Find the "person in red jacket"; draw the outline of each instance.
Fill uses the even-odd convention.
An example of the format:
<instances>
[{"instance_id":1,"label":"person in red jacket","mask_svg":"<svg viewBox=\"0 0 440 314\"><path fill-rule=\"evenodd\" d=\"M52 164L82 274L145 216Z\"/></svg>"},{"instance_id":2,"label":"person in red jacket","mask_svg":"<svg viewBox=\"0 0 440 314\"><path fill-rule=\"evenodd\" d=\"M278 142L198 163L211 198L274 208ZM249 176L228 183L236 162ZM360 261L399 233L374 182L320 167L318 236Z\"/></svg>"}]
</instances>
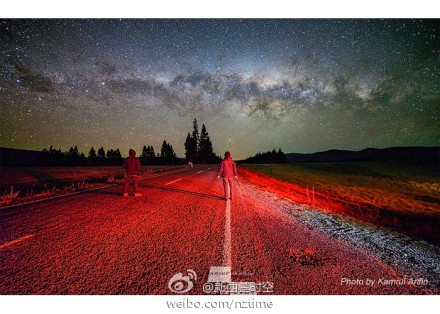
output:
<instances>
[{"instance_id":1,"label":"person in red jacket","mask_svg":"<svg viewBox=\"0 0 440 314\"><path fill-rule=\"evenodd\" d=\"M219 168L217 175L217 179L220 179L221 176L223 180L224 194L224 200L231 199L232 201L233 193L233 187L232 183L234 178L238 181L238 177L237 168L235 163L232 159L231 154L228 150L225 154L225 159L220 163Z\"/></svg>"},{"instance_id":2,"label":"person in red jacket","mask_svg":"<svg viewBox=\"0 0 440 314\"><path fill-rule=\"evenodd\" d=\"M124 162L124 166L126 173L125 177L124 192L123 197L128 196L128 190L130 182L133 181L134 187L134 196L137 197L141 196L143 194L138 193L138 175L141 169L140 162L138 158L136 156L136 152L132 149L129 150L129 155Z\"/></svg>"}]
</instances>

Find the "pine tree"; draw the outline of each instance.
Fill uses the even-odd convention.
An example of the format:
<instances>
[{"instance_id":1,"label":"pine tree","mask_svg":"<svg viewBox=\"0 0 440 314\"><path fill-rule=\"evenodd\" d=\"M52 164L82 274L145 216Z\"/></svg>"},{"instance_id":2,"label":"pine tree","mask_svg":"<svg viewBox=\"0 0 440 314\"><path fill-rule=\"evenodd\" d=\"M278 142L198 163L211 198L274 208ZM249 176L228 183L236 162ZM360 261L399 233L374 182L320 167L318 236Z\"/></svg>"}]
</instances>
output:
<instances>
[{"instance_id":1,"label":"pine tree","mask_svg":"<svg viewBox=\"0 0 440 314\"><path fill-rule=\"evenodd\" d=\"M116 159L119 161L123 160L122 159L122 155L119 149L116 149L114 153L115 160Z\"/></svg>"},{"instance_id":2,"label":"pine tree","mask_svg":"<svg viewBox=\"0 0 440 314\"><path fill-rule=\"evenodd\" d=\"M176 158L176 154L171 144L167 143L167 148L166 146L167 152L167 157L172 160Z\"/></svg>"},{"instance_id":3,"label":"pine tree","mask_svg":"<svg viewBox=\"0 0 440 314\"><path fill-rule=\"evenodd\" d=\"M190 161L192 153L191 149L192 145L192 140L189 132L188 131L187 137L184 144L185 152L185 156L187 161Z\"/></svg>"},{"instance_id":4,"label":"pine tree","mask_svg":"<svg viewBox=\"0 0 440 314\"><path fill-rule=\"evenodd\" d=\"M114 155L114 153L113 149L109 149L108 151L107 149L106 158L109 159L113 159Z\"/></svg>"},{"instance_id":5,"label":"pine tree","mask_svg":"<svg viewBox=\"0 0 440 314\"><path fill-rule=\"evenodd\" d=\"M89 152L88 157L90 159L95 159L97 157L96 152L93 146L92 146Z\"/></svg>"},{"instance_id":6,"label":"pine tree","mask_svg":"<svg viewBox=\"0 0 440 314\"><path fill-rule=\"evenodd\" d=\"M106 155L105 151L103 147L102 147L98 149L97 158L97 160L100 165L104 165L106 161Z\"/></svg>"},{"instance_id":7,"label":"pine tree","mask_svg":"<svg viewBox=\"0 0 440 314\"><path fill-rule=\"evenodd\" d=\"M280 147L277 153L277 163L285 163L287 162L287 158L283 151L282 151Z\"/></svg>"},{"instance_id":8,"label":"pine tree","mask_svg":"<svg viewBox=\"0 0 440 314\"><path fill-rule=\"evenodd\" d=\"M105 159L106 157L105 151L103 147L101 147L98 149L97 156L98 158Z\"/></svg>"},{"instance_id":9,"label":"pine tree","mask_svg":"<svg viewBox=\"0 0 440 314\"><path fill-rule=\"evenodd\" d=\"M164 140L161 147L160 153L160 157L162 158L166 158L167 154L167 142Z\"/></svg>"},{"instance_id":10,"label":"pine tree","mask_svg":"<svg viewBox=\"0 0 440 314\"><path fill-rule=\"evenodd\" d=\"M277 152L274 148L272 151L262 152L264 153L258 152L254 157L250 157L245 160L248 163L286 163L287 161L286 155L284 154L280 148L279 148Z\"/></svg>"},{"instance_id":11,"label":"pine tree","mask_svg":"<svg viewBox=\"0 0 440 314\"><path fill-rule=\"evenodd\" d=\"M155 153L153 146L149 146L143 146L141 157L141 162L148 164L154 163L156 162L155 159L156 158Z\"/></svg>"},{"instance_id":12,"label":"pine tree","mask_svg":"<svg viewBox=\"0 0 440 314\"><path fill-rule=\"evenodd\" d=\"M194 119L193 124L193 129L192 134L188 133L188 134L184 143L185 152L185 156L187 161L193 161L193 162L198 160L198 147L200 139L200 137L198 129L198 124L196 119Z\"/></svg>"},{"instance_id":13,"label":"pine tree","mask_svg":"<svg viewBox=\"0 0 440 314\"><path fill-rule=\"evenodd\" d=\"M199 137L198 124L196 119L194 119L193 124L192 141L193 148L192 146L192 148L194 152L197 152L198 150Z\"/></svg>"},{"instance_id":14,"label":"pine tree","mask_svg":"<svg viewBox=\"0 0 440 314\"><path fill-rule=\"evenodd\" d=\"M87 160L83 152L81 152L80 156L79 154L78 163L79 165L83 166L87 164Z\"/></svg>"},{"instance_id":15,"label":"pine tree","mask_svg":"<svg viewBox=\"0 0 440 314\"><path fill-rule=\"evenodd\" d=\"M77 146L73 147L70 147L69 151L65 154L67 158L66 161L68 166L69 165L78 165L79 161L79 157L80 157Z\"/></svg>"},{"instance_id":16,"label":"pine tree","mask_svg":"<svg viewBox=\"0 0 440 314\"><path fill-rule=\"evenodd\" d=\"M148 151L146 146L144 145L142 149L142 154L141 152L140 158L145 159L147 158Z\"/></svg>"},{"instance_id":17,"label":"pine tree","mask_svg":"<svg viewBox=\"0 0 440 314\"><path fill-rule=\"evenodd\" d=\"M89 152L88 157L88 161L90 165L95 165L96 163L96 159L97 157L96 152L93 146L92 146Z\"/></svg>"},{"instance_id":18,"label":"pine tree","mask_svg":"<svg viewBox=\"0 0 440 314\"><path fill-rule=\"evenodd\" d=\"M146 158L150 158L150 159L155 157L155 153L154 148L153 146L143 146L141 157Z\"/></svg>"},{"instance_id":19,"label":"pine tree","mask_svg":"<svg viewBox=\"0 0 440 314\"><path fill-rule=\"evenodd\" d=\"M168 143L164 140L162 144L160 155L160 159L161 158L163 163L173 163L177 161L177 158L174 150L171 144Z\"/></svg>"},{"instance_id":20,"label":"pine tree","mask_svg":"<svg viewBox=\"0 0 440 314\"><path fill-rule=\"evenodd\" d=\"M192 134L188 133L186 139L184 143L186 161L198 162L207 163L212 163L220 161L220 159L213 151L213 146L209 136L205 125L203 123L202 128L200 135L198 129L198 124L196 119L194 119L193 124L193 129Z\"/></svg>"},{"instance_id":21,"label":"pine tree","mask_svg":"<svg viewBox=\"0 0 440 314\"><path fill-rule=\"evenodd\" d=\"M214 157L212 143L209 137L209 135L204 124L202 126L198 148L198 155L201 163L208 163L213 162Z\"/></svg>"},{"instance_id":22,"label":"pine tree","mask_svg":"<svg viewBox=\"0 0 440 314\"><path fill-rule=\"evenodd\" d=\"M70 160L69 154L71 151L73 155L75 150L74 150L73 146L69 151L62 153L61 149L55 150L52 145L50 145L49 150L45 149L43 149L40 155L39 159L39 163L44 166L61 166L70 164Z\"/></svg>"},{"instance_id":23,"label":"pine tree","mask_svg":"<svg viewBox=\"0 0 440 314\"><path fill-rule=\"evenodd\" d=\"M155 158L155 154L154 147L152 146L148 146L147 151L148 149L147 154L148 152L147 157L149 157L151 159Z\"/></svg>"}]
</instances>

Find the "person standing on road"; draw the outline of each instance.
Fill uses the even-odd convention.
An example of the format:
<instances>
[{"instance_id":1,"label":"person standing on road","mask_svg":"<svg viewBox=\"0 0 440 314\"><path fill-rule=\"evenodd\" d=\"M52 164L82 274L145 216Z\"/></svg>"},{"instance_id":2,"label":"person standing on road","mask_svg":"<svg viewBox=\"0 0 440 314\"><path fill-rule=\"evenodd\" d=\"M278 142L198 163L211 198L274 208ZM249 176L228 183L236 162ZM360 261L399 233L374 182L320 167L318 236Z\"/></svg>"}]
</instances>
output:
<instances>
[{"instance_id":1,"label":"person standing on road","mask_svg":"<svg viewBox=\"0 0 440 314\"><path fill-rule=\"evenodd\" d=\"M136 152L132 149L129 150L129 155L124 162L124 167L126 172L125 175L124 193L123 194L124 197L128 196L128 190L130 182L133 181L134 187L134 196L137 197L141 196L143 194L138 193L138 175L140 172L141 168L140 164L140 160L136 157Z\"/></svg>"},{"instance_id":2,"label":"person standing on road","mask_svg":"<svg viewBox=\"0 0 440 314\"><path fill-rule=\"evenodd\" d=\"M222 177L224 190L224 195L223 199L225 200L232 199L233 195L233 179L238 180L237 168L235 163L232 159L231 154L228 150L224 155L226 157L221 161L217 175L217 179L221 179L219 178Z\"/></svg>"}]
</instances>

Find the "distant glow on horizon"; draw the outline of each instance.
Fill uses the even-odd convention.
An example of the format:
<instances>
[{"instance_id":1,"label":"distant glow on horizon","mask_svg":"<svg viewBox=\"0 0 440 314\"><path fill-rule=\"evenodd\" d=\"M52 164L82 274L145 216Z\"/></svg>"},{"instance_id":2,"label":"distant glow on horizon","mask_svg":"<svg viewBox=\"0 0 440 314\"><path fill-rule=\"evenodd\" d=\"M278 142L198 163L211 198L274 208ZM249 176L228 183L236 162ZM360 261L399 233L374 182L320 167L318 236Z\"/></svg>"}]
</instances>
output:
<instances>
[{"instance_id":1,"label":"distant glow on horizon","mask_svg":"<svg viewBox=\"0 0 440 314\"><path fill-rule=\"evenodd\" d=\"M50 145L65 150L75 145L87 155L89 147L119 148L125 156L131 147L140 152L142 145L153 145L157 152L163 140L172 144L178 156L184 157L184 143L187 133L192 131L192 119L197 118L200 128L204 122L218 156L228 150L238 159L280 147L285 152L312 152L334 149L358 150L369 147L412 146L440 146L440 47L440 27L436 20L358 20L262 19L242 20L90 19L20 20L0 20L1 61L0 102L0 146L5 147L40 150Z\"/></svg>"}]
</instances>

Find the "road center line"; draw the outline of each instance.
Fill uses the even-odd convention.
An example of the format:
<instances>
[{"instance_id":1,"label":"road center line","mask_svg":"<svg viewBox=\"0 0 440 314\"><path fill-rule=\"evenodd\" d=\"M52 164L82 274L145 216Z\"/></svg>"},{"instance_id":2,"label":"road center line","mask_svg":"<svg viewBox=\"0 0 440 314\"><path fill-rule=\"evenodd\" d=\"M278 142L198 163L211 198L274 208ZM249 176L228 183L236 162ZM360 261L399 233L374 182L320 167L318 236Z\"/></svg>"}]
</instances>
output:
<instances>
[{"instance_id":1,"label":"road center line","mask_svg":"<svg viewBox=\"0 0 440 314\"><path fill-rule=\"evenodd\" d=\"M182 180L182 178L166 183L165 185L168 185L176 182Z\"/></svg>"},{"instance_id":2,"label":"road center line","mask_svg":"<svg viewBox=\"0 0 440 314\"><path fill-rule=\"evenodd\" d=\"M2 249L12 245L20 242L33 237L36 234L29 234L31 235L27 235L17 239L0 245L0 249Z\"/></svg>"},{"instance_id":3,"label":"road center line","mask_svg":"<svg viewBox=\"0 0 440 314\"><path fill-rule=\"evenodd\" d=\"M199 171L196 173L200 173L204 171Z\"/></svg>"},{"instance_id":4,"label":"road center line","mask_svg":"<svg viewBox=\"0 0 440 314\"><path fill-rule=\"evenodd\" d=\"M223 258L224 266L232 267L231 256L231 204L230 200L226 200L225 221L225 234L224 251ZM229 277L229 281L230 283L230 279Z\"/></svg>"}]
</instances>

